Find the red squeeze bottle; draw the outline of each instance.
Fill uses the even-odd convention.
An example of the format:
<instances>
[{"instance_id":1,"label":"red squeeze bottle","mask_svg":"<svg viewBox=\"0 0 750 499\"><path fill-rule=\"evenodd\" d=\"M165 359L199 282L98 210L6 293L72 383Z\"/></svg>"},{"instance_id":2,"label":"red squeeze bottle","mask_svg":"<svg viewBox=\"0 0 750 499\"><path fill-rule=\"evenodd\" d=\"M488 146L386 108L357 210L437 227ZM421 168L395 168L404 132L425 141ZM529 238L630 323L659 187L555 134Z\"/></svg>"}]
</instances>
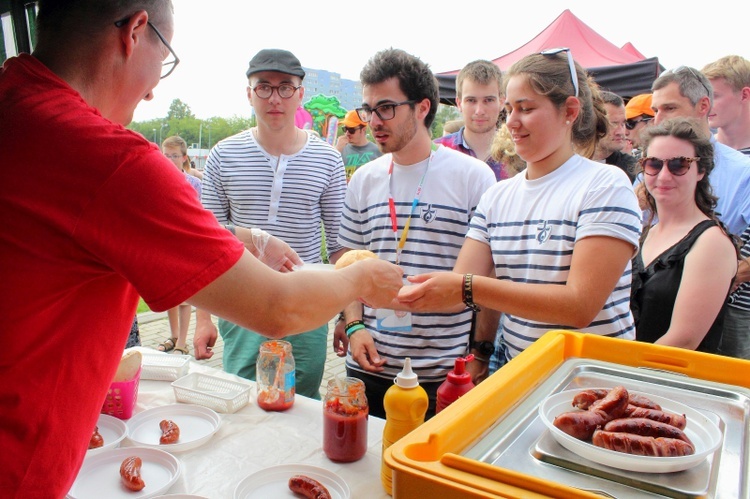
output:
<instances>
[{"instance_id":1,"label":"red squeeze bottle","mask_svg":"<svg viewBox=\"0 0 750 499\"><path fill-rule=\"evenodd\" d=\"M465 369L465 364L475 359L473 353L465 357L460 357L455 360L454 370L448 373L446 379L437 390L436 414L438 413L453 402L473 388L475 386L472 381L471 376Z\"/></svg>"}]
</instances>

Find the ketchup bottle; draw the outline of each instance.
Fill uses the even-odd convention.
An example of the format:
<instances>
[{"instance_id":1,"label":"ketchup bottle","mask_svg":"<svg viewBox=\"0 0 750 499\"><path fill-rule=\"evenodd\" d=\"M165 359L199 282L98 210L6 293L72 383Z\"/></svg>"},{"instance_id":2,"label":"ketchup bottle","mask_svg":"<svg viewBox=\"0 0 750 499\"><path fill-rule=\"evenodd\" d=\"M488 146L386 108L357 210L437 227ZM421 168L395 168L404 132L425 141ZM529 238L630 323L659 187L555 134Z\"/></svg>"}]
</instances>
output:
<instances>
[{"instance_id":1,"label":"ketchup bottle","mask_svg":"<svg viewBox=\"0 0 750 499\"><path fill-rule=\"evenodd\" d=\"M473 353L465 357L460 357L455 360L454 370L448 373L446 379L440 386L437 391L436 413L438 413L453 402L473 388L475 386L472 381L471 376L465 369L466 363L472 361L474 357Z\"/></svg>"},{"instance_id":2,"label":"ketchup bottle","mask_svg":"<svg viewBox=\"0 0 750 499\"><path fill-rule=\"evenodd\" d=\"M402 371L396 377L393 385L386 392L383 403L386 414L386 423L384 428L382 441L383 445L383 454L381 466L381 479L383 487L388 494L392 495L392 469L386 464L384 456L385 450L391 445L423 423L429 403L428 395L419 384L417 375L411 370L411 360L407 357Z\"/></svg>"}]
</instances>

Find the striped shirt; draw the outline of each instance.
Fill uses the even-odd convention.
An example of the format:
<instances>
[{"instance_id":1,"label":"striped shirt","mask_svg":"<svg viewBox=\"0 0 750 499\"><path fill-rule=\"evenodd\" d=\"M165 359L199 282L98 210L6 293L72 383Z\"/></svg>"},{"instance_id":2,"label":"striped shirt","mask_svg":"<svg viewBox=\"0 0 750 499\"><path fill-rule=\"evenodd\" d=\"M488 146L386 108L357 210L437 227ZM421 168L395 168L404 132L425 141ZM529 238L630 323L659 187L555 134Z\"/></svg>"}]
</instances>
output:
<instances>
[{"instance_id":1,"label":"striped shirt","mask_svg":"<svg viewBox=\"0 0 750 499\"><path fill-rule=\"evenodd\" d=\"M750 282L743 282L735 292L730 295L729 302L729 306L750 311ZM740 251L742 259L748 259L750 256L750 226L747 227L741 235L742 246ZM750 147L738 150L742 153L746 156L750 157Z\"/></svg>"},{"instance_id":2,"label":"striped shirt","mask_svg":"<svg viewBox=\"0 0 750 499\"><path fill-rule=\"evenodd\" d=\"M523 174L497 184L483 196L467 236L490 245L498 279L524 283L565 285L567 281L576 242L588 236L608 236L632 243L634 251L638 249L641 223L639 206L627 176L616 167L593 162L576 155L559 168L539 179L527 180ZM592 323L581 331L633 340L635 331L629 305L631 278L631 265L629 261L612 293ZM548 324L503 313L501 327L509 358L514 357L550 329L572 329L564 325Z\"/></svg>"},{"instance_id":3,"label":"striped shirt","mask_svg":"<svg viewBox=\"0 0 750 499\"><path fill-rule=\"evenodd\" d=\"M396 164L390 182L388 172L393 156L387 154L357 169L349 182L338 241L347 248L372 250L382 259L395 262L396 240L390 220L388 202L390 189L396 204L399 239L410 213L420 179L424 176L422 193L413 216L399 263L407 276L436 271L451 271L464 240L470 219L483 192L497 182L492 171L484 162L444 147L438 147L429 160L405 167ZM412 366L421 381L441 381L453 367L455 358L466 354L471 326L472 313L468 310L455 314L413 314L411 332L379 331L376 326L375 311L365 306L364 322L374 341L379 354L386 360L383 373L369 373L390 379L400 372L406 357L411 357ZM361 371L361 367L348 353L346 367Z\"/></svg>"},{"instance_id":4,"label":"striped shirt","mask_svg":"<svg viewBox=\"0 0 750 499\"><path fill-rule=\"evenodd\" d=\"M201 200L206 209L212 211L220 223L231 222L239 226L260 228L288 243L306 263L321 263L321 220L324 225L328 255L342 248L337 242L340 220L346 186L345 173L341 156L332 146L311 135L302 149L293 155L272 156L259 145L251 131L247 130L221 141L210 151L204 171Z\"/></svg>"}]
</instances>

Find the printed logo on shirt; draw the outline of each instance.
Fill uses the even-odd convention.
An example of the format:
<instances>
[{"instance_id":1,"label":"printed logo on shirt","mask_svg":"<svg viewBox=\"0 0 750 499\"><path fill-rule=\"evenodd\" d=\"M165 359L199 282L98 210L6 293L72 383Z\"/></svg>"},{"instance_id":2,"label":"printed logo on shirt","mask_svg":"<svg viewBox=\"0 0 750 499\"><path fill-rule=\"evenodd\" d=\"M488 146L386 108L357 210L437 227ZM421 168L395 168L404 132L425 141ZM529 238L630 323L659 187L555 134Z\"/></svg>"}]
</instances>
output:
<instances>
[{"instance_id":1,"label":"printed logo on shirt","mask_svg":"<svg viewBox=\"0 0 750 499\"><path fill-rule=\"evenodd\" d=\"M541 222L537 225L537 229L538 233L536 238L539 244L543 244L549 239L551 232L551 228L546 220Z\"/></svg>"},{"instance_id":2,"label":"printed logo on shirt","mask_svg":"<svg viewBox=\"0 0 750 499\"><path fill-rule=\"evenodd\" d=\"M433 221L436 217L436 209L433 209L431 204L429 204L421 209L421 217L425 223L429 223Z\"/></svg>"}]
</instances>

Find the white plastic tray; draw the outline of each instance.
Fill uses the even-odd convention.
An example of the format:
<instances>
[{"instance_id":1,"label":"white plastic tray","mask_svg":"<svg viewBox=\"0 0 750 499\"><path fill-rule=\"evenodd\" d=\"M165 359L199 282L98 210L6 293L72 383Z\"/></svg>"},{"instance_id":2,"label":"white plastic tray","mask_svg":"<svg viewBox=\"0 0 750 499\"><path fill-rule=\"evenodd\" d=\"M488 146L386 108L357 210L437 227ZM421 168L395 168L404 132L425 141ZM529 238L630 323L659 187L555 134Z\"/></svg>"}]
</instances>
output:
<instances>
[{"instance_id":1,"label":"white plastic tray","mask_svg":"<svg viewBox=\"0 0 750 499\"><path fill-rule=\"evenodd\" d=\"M201 373L192 373L179 379L172 383L177 402L197 404L210 408L223 413L233 413L245 406L249 401L251 385Z\"/></svg>"},{"instance_id":2,"label":"white plastic tray","mask_svg":"<svg viewBox=\"0 0 750 499\"><path fill-rule=\"evenodd\" d=\"M162 353L143 353L142 364L141 379L153 380L172 381L176 380L184 376L188 373L190 356L184 355L177 355Z\"/></svg>"},{"instance_id":3,"label":"white plastic tray","mask_svg":"<svg viewBox=\"0 0 750 499\"><path fill-rule=\"evenodd\" d=\"M156 448L171 452L179 452L193 449L207 442L218 429L221 422L220 416L212 410L201 406L181 404L174 404L150 409L142 412L132 417L128 422L128 439L138 445L150 448ZM172 420L180 428L180 436L178 442L171 444L160 444L159 440L162 434L159 424L162 420Z\"/></svg>"},{"instance_id":4,"label":"white plastic tray","mask_svg":"<svg viewBox=\"0 0 750 499\"><path fill-rule=\"evenodd\" d=\"M547 398L539 407L540 418L560 445L581 457L600 464L624 470L648 473L666 473L686 470L699 464L718 448L722 441L722 434L718 426L704 415L690 407L668 399L650 394L633 391L633 393L645 396L657 403L666 411L685 415L687 419L685 433L695 446L695 451L693 455L677 457L654 457L633 455L601 448L570 436L554 426L553 419L561 413L575 411L572 402L574 396L583 390L576 389L556 393Z\"/></svg>"}]
</instances>

